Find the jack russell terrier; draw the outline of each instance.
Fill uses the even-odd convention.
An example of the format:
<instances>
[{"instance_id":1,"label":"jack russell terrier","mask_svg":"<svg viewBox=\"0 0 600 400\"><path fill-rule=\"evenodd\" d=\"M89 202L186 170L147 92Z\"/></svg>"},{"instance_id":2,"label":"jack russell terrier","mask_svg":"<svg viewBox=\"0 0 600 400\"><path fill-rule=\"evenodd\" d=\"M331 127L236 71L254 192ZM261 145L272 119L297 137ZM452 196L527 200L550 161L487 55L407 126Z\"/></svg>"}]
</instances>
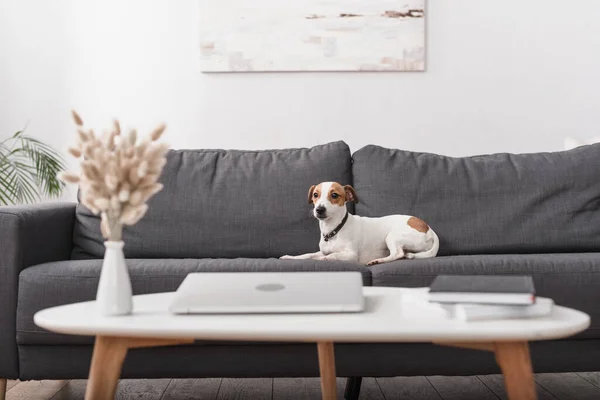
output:
<instances>
[{"instance_id":1,"label":"jack russell terrier","mask_svg":"<svg viewBox=\"0 0 600 400\"><path fill-rule=\"evenodd\" d=\"M296 256L284 255L280 259L344 260L369 265L384 263L404 258L410 259L436 257L439 247L439 239L435 232L421 219L406 215L391 215L378 218L371 218L352 215L347 212L345 203L349 201L359 203L353 187L349 185L343 186L336 182L324 182L310 188L308 195L308 204L314 204L313 214L319 221L321 236L319 244L320 251Z\"/></svg>"}]
</instances>

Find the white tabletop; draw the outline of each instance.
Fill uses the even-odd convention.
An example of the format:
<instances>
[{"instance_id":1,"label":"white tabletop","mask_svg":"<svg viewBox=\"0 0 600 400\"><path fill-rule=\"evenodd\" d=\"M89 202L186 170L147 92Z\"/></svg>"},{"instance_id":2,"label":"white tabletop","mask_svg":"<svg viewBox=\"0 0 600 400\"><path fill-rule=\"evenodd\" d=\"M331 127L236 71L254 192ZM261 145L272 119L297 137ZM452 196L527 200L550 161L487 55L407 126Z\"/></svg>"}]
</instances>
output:
<instances>
[{"instance_id":1,"label":"white tabletop","mask_svg":"<svg viewBox=\"0 0 600 400\"><path fill-rule=\"evenodd\" d=\"M364 313L332 314L279 314L231 315L172 315L166 310L174 293L165 293L134 296L134 310L132 316L102 317L96 311L95 302L85 302L51 308L35 313L34 320L38 326L55 332L68 334L166 338L190 338L208 340L285 341L384 342L479 342L521 340L531 341L563 338L585 330L590 324L589 315L579 311L557 306L551 315L543 318L471 322L464 322L451 319L429 308L402 301L403 294L412 289L365 287L366 309Z\"/></svg>"}]
</instances>

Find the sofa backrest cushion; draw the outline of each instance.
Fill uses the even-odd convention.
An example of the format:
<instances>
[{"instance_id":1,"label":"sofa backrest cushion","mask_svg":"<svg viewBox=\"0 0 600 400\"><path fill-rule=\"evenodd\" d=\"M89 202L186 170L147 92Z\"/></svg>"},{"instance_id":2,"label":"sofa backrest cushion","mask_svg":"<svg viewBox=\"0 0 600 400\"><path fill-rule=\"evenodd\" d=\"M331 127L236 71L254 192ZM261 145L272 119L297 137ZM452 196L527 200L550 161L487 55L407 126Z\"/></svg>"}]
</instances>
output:
<instances>
[{"instance_id":1,"label":"sofa backrest cushion","mask_svg":"<svg viewBox=\"0 0 600 400\"><path fill-rule=\"evenodd\" d=\"M318 222L308 214L311 208L307 201L307 194L311 185L328 180L351 183L351 153L345 142L336 142L309 148L260 151L187 150L170 151L160 181L165 188L149 201L149 209L145 217L136 225L126 227L124 232L125 256L131 258L203 258L276 257L286 254L297 254L318 250L319 235ZM104 255L103 239L100 233L99 218L79 203L76 214L73 258L100 258Z\"/></svg>"},{"instance_id":2,"label":"sofa backrest cushion","mask_svg":"<svg viewBox=\"0 0 600 400\"><path fill-rule=\"evenodd\" d=\"M366 146L353 154L353 174L354 184L360 203L356 205L356 214L372 217L394 214L405 214L417 216L428 222L440 238L440 255L474 254L571 252L600 251L600 143L563 152L528 154L497 154L460 158L390 149L374 146Z\"/></svg>"}]
</instances>

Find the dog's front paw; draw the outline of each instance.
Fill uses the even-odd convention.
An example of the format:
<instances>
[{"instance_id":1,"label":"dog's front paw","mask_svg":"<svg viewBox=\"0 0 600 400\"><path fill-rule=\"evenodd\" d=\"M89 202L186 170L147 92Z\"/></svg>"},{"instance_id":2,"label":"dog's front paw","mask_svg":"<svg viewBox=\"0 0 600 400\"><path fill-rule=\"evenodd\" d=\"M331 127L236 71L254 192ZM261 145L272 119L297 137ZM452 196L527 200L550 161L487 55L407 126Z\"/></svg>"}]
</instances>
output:
<instances>
[{"instance_id":1,"label":"dog's front paw","mask_svg":"<svg viewBox=\"0 0 600 400\"><path fill-rule=\"evenodd\" d=\"M376 265L381 263L381 261L377 259L370 261L365 265L367 266L371 266Z\"/></svg>"},{"instance_id":2,"label":"dog's front paw","mask_svg":"<svg viewBox=\"0 0 600 400\"><path fill-rule=\"evenodd\" d=\"M290 260L294 259L294 256L286 255L279 257L279 259L284 260Z\"/></svg>"}]
</instances>

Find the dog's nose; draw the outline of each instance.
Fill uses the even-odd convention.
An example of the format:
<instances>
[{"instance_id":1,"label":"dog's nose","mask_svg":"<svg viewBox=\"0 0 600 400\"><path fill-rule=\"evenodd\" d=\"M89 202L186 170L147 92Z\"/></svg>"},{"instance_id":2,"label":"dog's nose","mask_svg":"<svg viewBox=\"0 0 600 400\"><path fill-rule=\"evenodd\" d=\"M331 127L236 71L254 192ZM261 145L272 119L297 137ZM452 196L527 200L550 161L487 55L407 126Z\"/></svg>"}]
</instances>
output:
<instances>
[{"instance_id":1,"label":"dog's nose","mask_svg":"<svg viewBox=\"0 0 600 400\"><path fill-rule=\"evenodd\" d=\"M321 215L325 213L326 212L326 208L323 206L318 206L315 210L317 214L320 214Z\"/></svg>"}]
</instances>

